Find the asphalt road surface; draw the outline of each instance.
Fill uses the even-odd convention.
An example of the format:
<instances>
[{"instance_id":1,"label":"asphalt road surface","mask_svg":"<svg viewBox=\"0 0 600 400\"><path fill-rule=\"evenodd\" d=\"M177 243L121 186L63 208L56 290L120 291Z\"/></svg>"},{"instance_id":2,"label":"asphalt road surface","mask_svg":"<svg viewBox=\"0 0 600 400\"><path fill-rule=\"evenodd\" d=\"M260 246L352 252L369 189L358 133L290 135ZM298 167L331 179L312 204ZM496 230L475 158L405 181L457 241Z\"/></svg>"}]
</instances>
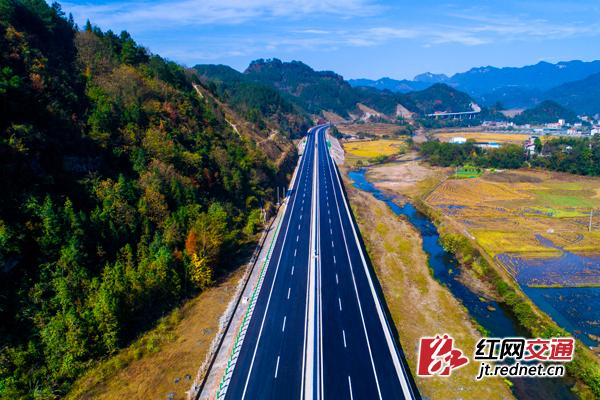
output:
<instances>
[{"instance_id":1,"label":"asphalt road surface","mask_svg":"<svg viewBox=\"0 0 600 400\"><path fill-rule=\"evenodd\" d=\"M383 303L378 294L376 278L369 269L366 254L360 245L358 229L354 223L337 168L329 154L325 132L327 125L314 127L308 132L306 144L287 202L287 207L266 274L235 366L224 396L229 399L420 399L387 320Z\"/></svg>"}]
</instances>

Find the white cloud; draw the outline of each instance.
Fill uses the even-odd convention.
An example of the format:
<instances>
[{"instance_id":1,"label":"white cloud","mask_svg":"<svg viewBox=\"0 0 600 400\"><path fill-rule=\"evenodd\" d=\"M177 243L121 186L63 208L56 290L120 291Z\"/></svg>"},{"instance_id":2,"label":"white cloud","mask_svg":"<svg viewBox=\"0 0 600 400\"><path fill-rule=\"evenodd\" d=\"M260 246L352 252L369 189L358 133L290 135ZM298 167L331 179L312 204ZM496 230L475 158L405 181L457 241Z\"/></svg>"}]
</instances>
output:
<instances>
[{"instance_id":1,"label":"white cloud","mask_svg":"<svg viewBox=\"0 0 600 400\"><path fill-rule=\"evenodd\" d=\"M170 1L162 0L157 2L141 1L129 1L103 5L63 3L65 10L73 13L78 20L88 19L99 25L112 25L144 27L151 28L188 25L226 24L237 24L263 18L290 18L294 19L314 15L329 15L345 17L374 15L380 11L381 7L374 4L369 0L289 0L285 1L277 0L184 0Z\"/></svg>"},{"instance_id":2,"label":"white cloud","mask_svg":"<svg viewBox=\"0 0 600 400\"><path fill-rule=\"evenodd\" d=\"M516 13L512 14L493 13L479 5L472 9L442 6L434 9L426 6L382 6L379 0L134 0L100 5L91 3L92 0L72 0L64 4L65 11L73 13L79 23L88 18L103 29L130 30L135 38L158 53L180 62L193 63L270 56L280 54L298 58L307 51L330 51L343 48L355 49L404 43L432 48L449 45L478 46L492 43L600 36L600 24L583 24L575 20L551 21ZM424 13L417 17L401 7L413 8ZM79 1L90 1L83 5Z\"/></svg>"}]
</instances>

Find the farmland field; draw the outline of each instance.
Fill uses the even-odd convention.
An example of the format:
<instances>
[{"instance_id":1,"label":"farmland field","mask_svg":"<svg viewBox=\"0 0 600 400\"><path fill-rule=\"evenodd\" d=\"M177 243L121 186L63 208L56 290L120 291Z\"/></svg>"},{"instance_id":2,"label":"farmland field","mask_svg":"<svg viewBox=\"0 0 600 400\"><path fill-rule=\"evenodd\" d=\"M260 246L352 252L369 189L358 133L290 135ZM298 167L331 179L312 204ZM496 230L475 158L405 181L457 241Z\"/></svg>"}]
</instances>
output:
<instances>
[{"instance_id":1,"label":"farmland field","mask_svg":"<svg viewBox=\"0 0 600 400\"><path fill-rule=\"evenodd\" d=\"M598 346L600 334L600 310L594 305L600 295L600 179L543 171L513 170L492 173L488 172L480 177L471 179L447 179L427 197L427 203L447 216L458 229L473 239L492 257L510 273L534 302L558 323L582 340L589 346ZM590 229L590 212L594 208L596 213L592 216Z\"/></svg>"},{"instance_id":2,"label":"farmland field","mask_svg":"<svg viewBox=\"0 0 600 400\"><path fill-rule=\"evenodd\" d=\"M521 144L531 136L527 134L499 133L477 132L468 131L464 132L457 131L459 132L437 132L433 134L433 136L443 142L447 142L454 137L461 137L474 140L478 142L495 142L500 143ZM541 137L542 140L549 137Z\"/></svg>"},{"instance_id":3,"label":"farmland field","mask_svg":"<svg viewBox=\"0 0 600 400\"><path fill-rule=\"evenodd\" d=\"M472 167L466 167L462 166L464 167L457 168L454 173L453 178L460 179L470 179L475 178L481 176L482 172L483 172L480 168Z\"/></svg>"},{"instance_id":4,"label":"farmland field","mask_svg":"<svg viewBox=\"0 0 600 400\"><path fill-rule=\"evenodd\" d=\"M359 161L364 164L375 158L382 156L386 157L402 153L406 148L405 140L372 140L370 141L352 141L344 142L343 146L346 153L346 162L352 166L356 165Z\"/></svg>"},{"instance_id":5,"label":"farmland field","mask_svg":"<svg viewBox=\"0 0 600 400\"><path fill-rule=\"evenodd\" d=\"M495 256L501 253L518 253L524 257L555 256L564 251L569 251L581 254L585 253L600 254L600 197L597 192L600 187L600 179L548 172L521 170L487 173L481 177L467 180L447 180L428 196L428 203L450 216L466 229L490 255ZM589 232L590 212L593 207L597 215L592 219L592 232ZM539 237L547 239L555 245L550 246Z\"/></svg>"}]
</instances>

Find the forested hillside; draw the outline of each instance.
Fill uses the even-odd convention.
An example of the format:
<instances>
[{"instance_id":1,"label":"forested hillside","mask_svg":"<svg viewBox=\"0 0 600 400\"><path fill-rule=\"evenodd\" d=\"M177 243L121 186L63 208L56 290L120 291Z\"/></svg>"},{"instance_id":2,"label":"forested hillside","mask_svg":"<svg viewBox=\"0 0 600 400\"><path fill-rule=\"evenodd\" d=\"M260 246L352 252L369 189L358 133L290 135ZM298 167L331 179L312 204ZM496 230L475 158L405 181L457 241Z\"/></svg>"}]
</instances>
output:
<instances>
[{"instance_id":1,"label":"forested hillside","mask_svg":"<svg viewBox=\"0 0 600 400\"><path fill-rule=\"evenodd\" d=\"M570 110L563 107L559 104L553 101L548 100L542 102L534 107L526 110L514 117L514 122L519 125L528 124L541 124L555 122L563 118L566 122L573 123L578 121L577 114Z\"/></svg>"},{"instance_id":2,"label":"forested hillside","mask_svg":"<svg viewBox=\"0 0 600 400\"><path fill-rule=\"evenodd\" d=\"M305 124L305 120L282 102L279 110L239 113L251 136L227 119L223 103L199 94L192 85L195 76L178 65L148 52L126 33L105 32L89 24L80 31L56 4L50 7L42 0L0 0L0 185L0 379L0 398L59 398L92 361L115 352L185 298L209 286L224 269L241 242L249 240L261 222L260 206L270 207L276 184L283 185L294 155L288 136ZM281 114L289 115L286 124L274 117ZM256 144L255 137L262 137L263 144Z\"/></svg>"},{"instance_id":3,"label":"forested hillside","mask_svg":"<svg viewBox=\"0 0 600 400\"><path fill-rule=\"evenodd\" d=\"M329 71L316 71L300 61L284 62L277 59L271 60L257 60L252 62L244 73L251 80L272 86L283 92L295 97L301 106L310 113L317 114L324 110L332 111L347 118L349 112L354 110L359 99L354 90L341 76Z\"/></svg>"},{"instance_id":4,"label":"forested hillside","mask_svg":"<svg viewBox=\"0 0 600 400\"><path fill-rule=\"evenodd\" d=\"M353 87L339 75L329 71L316 71L300 61L284 62L277 59L265 60L260 59L251 63L244 73L248 79L273 87L291 96L291 100L309 113L318 114L324 111L331 111L345 118L360 114L357 104L363 104L393 119L396 115L398 104L416 114L424 114L439 111L459 112L471 110L470 104L474 101L466 94L443 84L436 84L423 90L406 93L393 92L389 90L380 90L374 87L361 86Z\"/></svg>"},{"instance_id":5,"label":"forested hillside","mask_svg":"<svg viewBox=\"0 0 600 400\"><path fill-rule=\"evenodd\" d=\"M418 109L427 114L437 112L459 112L472 111L471 104L475 102L465 93L457 90L443 83L437 83L423 90L409 93L406 95L411 101L415 103Z\"/></svg>"},{"instance_id":6,"label":"forested hillside","mask_svg":"<svg viewBox=\"0 0 600 400\"><path fill-rule=\"evenodd\" d=\"M264 122L271 121L291 136L305 131L312 124L309 116L299 107L291 101L287 99L277 90L267 85L254 82L245 75L225 65L198 65L193 67L204 86L220 99L224 101L247 120L261 125L264 130Z\"/></svg>"},{"instance_id":7,"label":"forested hillside","mask_svg":"<svg viewBox=\"0 0 600 400\"><path fill-rule=\"evenodd\" d=\"M568 108L577 112L592 115L600 114L600 73L596 73L581 80L566 83L551 89L543 94L543 98L550 99Z\"/></svg>"}]
</instances>

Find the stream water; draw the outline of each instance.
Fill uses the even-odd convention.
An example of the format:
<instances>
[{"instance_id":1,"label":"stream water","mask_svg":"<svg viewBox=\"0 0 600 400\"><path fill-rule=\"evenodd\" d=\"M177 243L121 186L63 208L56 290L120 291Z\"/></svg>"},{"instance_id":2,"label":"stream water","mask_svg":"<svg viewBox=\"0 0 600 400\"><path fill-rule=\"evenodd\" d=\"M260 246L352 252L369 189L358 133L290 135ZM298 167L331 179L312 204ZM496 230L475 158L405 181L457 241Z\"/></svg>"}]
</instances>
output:
<instances>
[{"instance_id":1,"label":"stream water","mask_svg":"<svg viewBox=\"0 0 600 400\"><path fill-rule=\"evenodd\" d=\"M417 211L413 205L407 202L401 206L394 202L394 198L382 192L366 179L366 170L362 169L348 173L355 187L359 189L370 193L376 198L386 203L394 213L405 216L410 223L420 232L423 240L423 249L429 258L429 264L433 272L435 279L447 287L451 292L467 309L472 318L489 332L489 337L503 337L526 336L526 332L518 323L509 310L505 309L503 305L491 300L482 299L457 279L460 266L453 255L445 251L440 243L437 229L428 217ZM578 398L569 389L574 385L570 378L537 379L531 378L516 378L511 380L513 384L513 392L518 399L528 400L546 399L574 399Z\"/></svg>"}]
</instances>

